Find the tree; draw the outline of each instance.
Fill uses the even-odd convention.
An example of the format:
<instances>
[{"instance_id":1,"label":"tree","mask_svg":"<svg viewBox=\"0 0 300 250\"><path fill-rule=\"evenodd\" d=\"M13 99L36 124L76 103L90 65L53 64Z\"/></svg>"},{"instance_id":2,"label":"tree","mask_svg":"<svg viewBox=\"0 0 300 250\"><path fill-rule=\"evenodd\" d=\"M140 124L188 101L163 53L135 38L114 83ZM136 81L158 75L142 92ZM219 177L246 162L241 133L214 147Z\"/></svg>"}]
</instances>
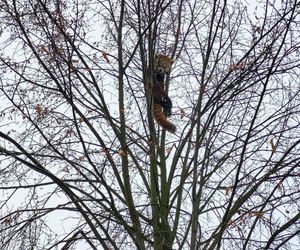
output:
<instances>
[{"instance_id":1,"label":"tree","mask_svg":"<svg viewBox=\"0 0 300 250\"><path fill-rule=\"evenodd\" d=\"M1 92L0 125L1 192L0 211L1 249L266 249L294 249L300 246L299 237L299 151L300 147L299 120L299 1L268 1L247 7L240 1L131 1L11 0L2 0L0 7L1 28L0 47ZM173 135L160 129L153 120L151 108L152 94L151 90L153 57L155 53L164 53L177 60L165 83L174 105L172 120L177 125L177 132Z\"/></svg>"}]
</instances>

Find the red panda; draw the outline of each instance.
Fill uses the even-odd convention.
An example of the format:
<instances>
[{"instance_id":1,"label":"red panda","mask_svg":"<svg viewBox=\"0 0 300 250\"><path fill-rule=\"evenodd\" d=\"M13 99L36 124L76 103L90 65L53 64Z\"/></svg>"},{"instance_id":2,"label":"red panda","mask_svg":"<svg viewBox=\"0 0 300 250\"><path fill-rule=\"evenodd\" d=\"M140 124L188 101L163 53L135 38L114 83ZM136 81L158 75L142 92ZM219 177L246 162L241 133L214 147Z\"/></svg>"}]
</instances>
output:
<instances>
[{"instance_id":1,"label":"red panda","mask_svg":"<svg viewBox=\"0 0 300 250\"><path fill-rule=\"evenodd\" d=\"M153 89L154 100L153 105L153 114L154 118L159 125L166 130L174 134L176 130L176 126L166 118L171 115L172 103L165 90L164 89L164 82L165 74L169 72L174 61L174 60L164 55L159 54L154 56L154 66Z\"/></svg>"}]
</instances>

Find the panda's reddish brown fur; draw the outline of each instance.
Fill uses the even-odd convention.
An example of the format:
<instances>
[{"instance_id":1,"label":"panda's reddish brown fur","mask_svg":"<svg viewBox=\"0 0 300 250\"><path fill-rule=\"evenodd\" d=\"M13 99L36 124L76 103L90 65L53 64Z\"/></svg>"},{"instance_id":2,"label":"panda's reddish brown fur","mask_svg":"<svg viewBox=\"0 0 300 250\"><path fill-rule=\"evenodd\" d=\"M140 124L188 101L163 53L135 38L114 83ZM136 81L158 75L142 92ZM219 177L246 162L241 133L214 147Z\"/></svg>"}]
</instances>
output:
<instances>
[{"instance_id":1,"label":"panda's reddish brown fur","mask_svg":"<svg viewBox=\"0 0 300 250\"><path fill-rule=\"evenodd\" d=\"M166 116L163 111L162 106L160 104L154 103L153 106L153 114L156 121L161 127L168 131L172 133L175 133L176 131L176 126L168 120Z\"/></svg>"}]
</instances>

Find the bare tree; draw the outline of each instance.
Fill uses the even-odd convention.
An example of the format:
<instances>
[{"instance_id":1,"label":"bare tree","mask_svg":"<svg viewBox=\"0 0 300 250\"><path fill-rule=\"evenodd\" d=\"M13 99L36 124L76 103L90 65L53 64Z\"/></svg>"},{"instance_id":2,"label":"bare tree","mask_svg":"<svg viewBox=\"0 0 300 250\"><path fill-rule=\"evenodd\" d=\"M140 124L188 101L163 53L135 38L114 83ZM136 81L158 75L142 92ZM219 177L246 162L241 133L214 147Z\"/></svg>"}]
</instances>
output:
<instances>
[{"instance_id":1,"label":"bare tree","mask_svg":"<svg viewBox=\"0 0 300 250\"><path fill-rule=\"evenodd\" d=\"M0 158L1 162L0 241L1 249L257 249L296 249L300 247L299 232L299 195L300 104L299 85L299 1L266 1L247 6L241 1L192 1L180 0L134 1L94 0L90 1L54 0L2 0L0 4L0 94ZM155 53L162 53L176 59L176 63L164 83L174 106L171 118L178 128L176 134L170 134L156 125L152 115L153 58Z\"/></svg>"}]
</instances>

